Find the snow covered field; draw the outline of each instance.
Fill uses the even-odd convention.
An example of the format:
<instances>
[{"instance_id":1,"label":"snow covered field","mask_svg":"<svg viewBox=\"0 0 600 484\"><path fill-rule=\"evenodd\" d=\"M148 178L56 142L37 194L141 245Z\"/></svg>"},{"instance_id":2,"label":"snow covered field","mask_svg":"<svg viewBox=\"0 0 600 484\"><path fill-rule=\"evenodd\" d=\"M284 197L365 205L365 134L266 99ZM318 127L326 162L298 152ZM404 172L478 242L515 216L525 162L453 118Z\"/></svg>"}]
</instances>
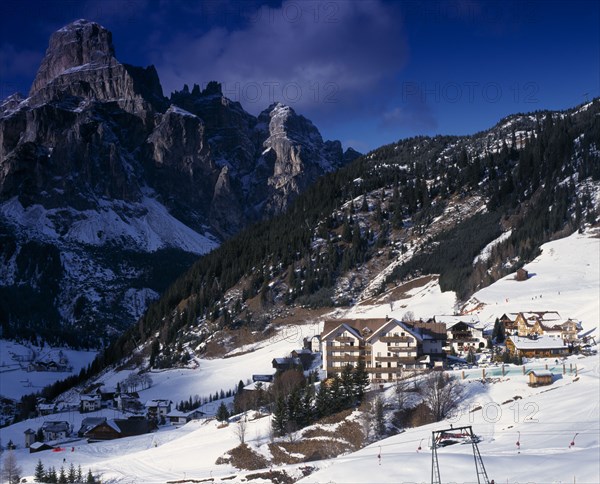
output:
<instances>
[{"instance_id":1,"label":"snow covered field","mask_svg":"<svg viewBox=\"0 0 600 484\"><path fill-rule=\"evenodd\" d=\"M83 351L55 348L42 348L30 345L26 346L15 342L0 339L0 396L17 399L24 395L40 391L44 386L78 373L81 369L86 367L92 362L96 355L96 351ZM52 371L27 371L28 360L33 358L44 361L59 361L61 351L68 365L72 367L71 371L56 372Z\"/></svg>"}]
</instances>

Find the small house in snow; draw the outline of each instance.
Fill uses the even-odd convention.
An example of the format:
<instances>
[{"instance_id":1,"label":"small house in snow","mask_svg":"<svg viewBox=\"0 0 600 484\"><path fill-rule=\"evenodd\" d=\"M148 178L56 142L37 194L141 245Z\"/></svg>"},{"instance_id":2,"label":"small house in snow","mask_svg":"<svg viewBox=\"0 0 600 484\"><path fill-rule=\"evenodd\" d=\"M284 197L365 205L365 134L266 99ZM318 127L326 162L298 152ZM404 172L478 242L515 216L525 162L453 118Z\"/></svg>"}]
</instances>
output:
<instances>
[{"instance_id":1,"label":"small house in snow","mask_svg":"<svg viewBox=\"0 0 600 484\"><path fill-rule=\"evenodd\" d=\"M523 268L521 268L516 271L515 279L518 281L523 281L527 280L529 276L528 271Z\"/></svg>"},{"instance_id":2,"label":"small house in snow","mask_svg":"<svg viewBox=\"0 0 600 484\"><path fill-rule=\"evenodd\" d=\"M43 442L33 442L29 447L29 449L30 453L34 453L46 450L52 450L54 447L50 445Z\"/></svg>"},{"instance_id":3,"label":"small house in snow","mask_svg":"<svg viewBox=\"0 0 600 484\"><path fill-rule=\"evenodd\" d=\"M171 412L172 408L172 401L167 399L148 400L145 405L148 418L154 420L161 421L165 419L167 414Z\"/></svg>"},{"instance_id":4,"label":"small house in snow","mask_svg":"<svg viewBox=\"0 0 600 484\"><path fill-rule=\"evenodd\" d=\"M145 434L157 429L154 423L143 417L133 417L126 419L108 419L88 430L84 433L84 437L91 441L100 441L109 440Z\"/></svg>"},{"instance_id":5,"label":"small house in snow","mask_svg":"<svg viewBox=\"0 0 600 484\"><path fill-rule=\"evenodd\" d=\"M69 434L71 429L69 423L65 421L47 421L43 423L41 428L45 441L51 441L65 439Z\"/></svg>"},{"instance_id":6,"label":"small house in snow","mask_svg":"<svg viewBox=\"0 0 600 484\"><path fill-rule=\"evenodd\" d=\"M553 375L550 371L546 370L528 370L529 381L529 385L533 387L539 386L548 385L552 384L553 380Z\"/></svg>"},{"instance_id":7,"label":"small house in snow","mask_svg":"<svg viewBox=\"0 0 600 484\"><path fill-rule=\"evenodd\" d=\"M205 415L203 411L197 410L193 410L185 412L177 410L172 411L166 415L167 418L172 425L183 425L193 420L201 418Z\"/></svg>"},{"instance_id":8,"label":"small house in snow","mask_svg":"<svg viewBox=\"0 0 600 484\"><path fill-rule=\"evenodd\" d=\"M80 395L80 412L89 412L96 411L101 409L102 403L101 395L96 393L91 394Z\"/></svg>"}]
</instances>

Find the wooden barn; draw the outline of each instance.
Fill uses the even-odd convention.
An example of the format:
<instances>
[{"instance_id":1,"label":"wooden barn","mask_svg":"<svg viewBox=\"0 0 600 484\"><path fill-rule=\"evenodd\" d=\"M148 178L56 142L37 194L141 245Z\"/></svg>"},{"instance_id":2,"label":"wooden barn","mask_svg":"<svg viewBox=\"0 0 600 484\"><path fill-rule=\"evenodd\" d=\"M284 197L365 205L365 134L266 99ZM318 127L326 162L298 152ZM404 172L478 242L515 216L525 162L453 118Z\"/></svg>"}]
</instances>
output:
<instances>
[{"instance_id":1,"label":"wooden barn","mask_svg":"<svg viewBox=\"0 0 600 484\"><path fill-rule=\"evenodd\" d=\"M553 381L553 375L551 371L545 370L531 370L528 372L529 380L529 386L536 387L538 386L551 385Z\"/></svg>"},{"instance_id":2,"label":"wooden barn","mask_svg":"<svg viewBox=\"0 0 600 484\"><path fill-rule=\"evenodd\" d=\"M516 273L515 279L518 281L525 281L527 280L529 276L528 271L522 268L521 268L517 270Z\"/></svg>"}]
</instances>

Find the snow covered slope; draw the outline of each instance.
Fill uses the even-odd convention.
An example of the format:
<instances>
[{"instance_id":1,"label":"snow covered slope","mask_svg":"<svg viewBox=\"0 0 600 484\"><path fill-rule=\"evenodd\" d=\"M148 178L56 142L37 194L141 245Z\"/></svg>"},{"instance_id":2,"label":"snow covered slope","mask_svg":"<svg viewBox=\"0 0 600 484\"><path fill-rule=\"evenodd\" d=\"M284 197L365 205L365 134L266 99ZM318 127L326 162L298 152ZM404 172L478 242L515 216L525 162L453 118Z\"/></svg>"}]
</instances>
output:
<instances>
[{"instance_id":1,"label":"snow covered slope","mask_svg":"<svg viewBox=\"0 0 600 484\"><path fill-rule=\"evenodd\" d=\"M299 482L372 483L429 482L431 474L431 453L428 447L432 431L456 426L472 425L474 432L482 438L479 447L489 479L499 483L529 482L542 483L576 482L594 484L600 482L600 432L598 395L600 391L599 379L600 375L597 356L574 360L581 368L578 377L567 375L557 381L550 387L528 388L525 376L505 378L495 383L482 383L478 381L466 381L465 385L471 396L457 416L453 420L411 429L348 455L317 464L323 469ZM471 446L458 444L439 449L438 454L442 482L477 482ZM570 446L576 433L575 446ZM520 454L516 444L520 441ZM381 452L381 464L377 457Z\"/></svg>"}]
</instances>

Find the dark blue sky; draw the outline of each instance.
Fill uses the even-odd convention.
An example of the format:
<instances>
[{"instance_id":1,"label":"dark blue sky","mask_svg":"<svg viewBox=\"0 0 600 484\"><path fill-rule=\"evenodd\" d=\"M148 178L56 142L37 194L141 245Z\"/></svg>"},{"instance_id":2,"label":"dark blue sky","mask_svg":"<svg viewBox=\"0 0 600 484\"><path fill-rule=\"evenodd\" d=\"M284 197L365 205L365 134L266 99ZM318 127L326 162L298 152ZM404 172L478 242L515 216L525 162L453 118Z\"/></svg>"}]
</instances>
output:
<instances>
[{"instance_id":1,"label":"dark blue sky","mask_svg":"<svg viewBox=\"0 0 600 484\"><path fill-rule=\"evenodd\" d=\"M238 101L255 115L275 100L285 102L314 121L326 138L339 140L362 151L417 134L470 134L490 127L507 114L544 109L563 109L600 95L600 7L596 1L544 2L465 0L432 1L338 0L298 0L262 2L250 0L210 1L201 2L156 0L50 1L4 0L0 6L0 98L18 90L27 93L52 32L79 17L97 21L112 31L118 60L137 65L156 65L166 95L187 83L204 85L212 79L222 82L227 96Z\"/></svg>"}]
</instances>

